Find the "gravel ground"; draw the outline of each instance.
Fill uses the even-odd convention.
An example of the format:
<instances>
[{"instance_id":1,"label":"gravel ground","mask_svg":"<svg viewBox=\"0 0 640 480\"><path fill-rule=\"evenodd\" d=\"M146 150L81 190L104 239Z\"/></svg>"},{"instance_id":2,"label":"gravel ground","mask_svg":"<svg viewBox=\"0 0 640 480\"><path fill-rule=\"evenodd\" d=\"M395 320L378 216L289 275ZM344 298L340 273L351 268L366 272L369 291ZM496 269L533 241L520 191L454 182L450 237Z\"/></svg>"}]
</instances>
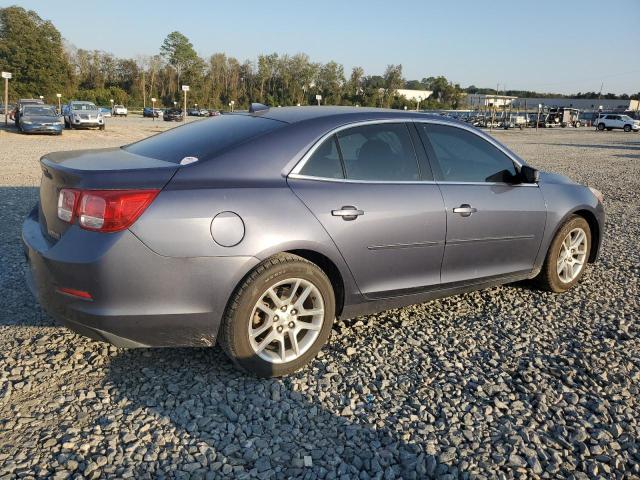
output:
<instances>
[{"instance_id":1,"label":"gravel ground","mask_svg":"<svg viewBox=\"0 0 640 480\"><path fill-rule=\"evenodd\" d=\"M336 478L640 478L640 415L639 248L640 135L586 130L496 132L496 136L538 167L567 175L604 191L608 218L605 244L600 262L590 267L581 284L565 295L542 293L523 285L510 285L337 323L327 347L309 368L282 380L259 380L234 370L219 349L124 350L88 340L55 325L33 300L23 284L24 265L19 237L20 224L37 197L39 155L54 150L120 145L169 126L140 119L112 119L106 132L65 132L62 138L27 137L0 130L0 478Z\"/></svg>"}]
</instances>

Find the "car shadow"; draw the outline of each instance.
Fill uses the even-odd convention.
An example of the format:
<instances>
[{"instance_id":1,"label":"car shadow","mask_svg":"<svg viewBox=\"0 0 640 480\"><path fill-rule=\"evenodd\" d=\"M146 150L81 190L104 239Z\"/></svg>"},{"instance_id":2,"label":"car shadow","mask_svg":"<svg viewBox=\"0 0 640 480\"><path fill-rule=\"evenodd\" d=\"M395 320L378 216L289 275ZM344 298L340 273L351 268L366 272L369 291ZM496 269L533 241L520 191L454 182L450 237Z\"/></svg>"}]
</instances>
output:
<instances>
[{"instance_id":1,"label":"car shadow","mask_svg":"<svg viewBox=\"0 0 640 480\"><path fill-rule=\"evenodd\" d=\"M235 369L219 348L135 350L122 351L111 360L105 382L111 393L111 401L121 406L124 417L134 419L145 410L176 436L188 438L194 452L194 469L201 473L214 472L222 478L372 478L397 478L410 479L439 477L464 478L463 472L445 458L426 453L427 442L406 442L402 429L394 429L394 414L371 425L369 413L376 408L376 399L385 395L383 391L365 395L365 400L346 411L342 405L327 399L339 400L343 393L335 390L333 378L340 373L325 371L323 362L318 360L294 375L281 379L259 379ZM136 476L148 471L149 464L137 466ZM410 400L396 406L404 411L413 406ZM111 423L110 418L102 418L103 425ZM142 432L134 441L144 441ZM324 351L332 355L329 345ZM368 476L359 476L363 470Z\"/></svg>"},{"instance_id":2,"label":"car shadow","mask_svg":"<svg viewBox=\"0 0 640 480\"><path fill-rule=\"evenodd\" d=\"M53 320L44 313L27 287L25 280L26 266L21 238L21 224L38 199L38 187L21 187L0 187L0 204L4 212L0 217L0 326L9 325L34 326L54 325Z\"/></svg>"}]
</instances>

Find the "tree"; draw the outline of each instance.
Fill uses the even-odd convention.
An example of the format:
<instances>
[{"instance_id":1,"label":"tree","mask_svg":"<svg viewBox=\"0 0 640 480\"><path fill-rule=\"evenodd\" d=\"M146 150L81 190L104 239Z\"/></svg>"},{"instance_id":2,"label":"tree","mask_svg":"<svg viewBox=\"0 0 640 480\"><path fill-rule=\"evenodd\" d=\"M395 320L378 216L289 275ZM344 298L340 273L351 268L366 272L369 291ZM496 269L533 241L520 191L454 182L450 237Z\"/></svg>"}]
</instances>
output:
<instances>
[{"instance_id":1,"label":"tree","mask_svg":"<svg viewBox=\"0 0 640 480\"><path fill-rule=\"evenodd\" d=\"M386 107L390 107L391 102L396 95L396 91L404 86L405 81L402 76L402 65L398 64L399 65L388 65L384 74L384 98Z\"/></svg>"},{"instance_id":2,"label":"tree","mask_svg":"<svg viewBox=\"0 0 640 480\"><path fill-rule=\"evenodd\" d=\"M31 97L43 94L47 99L54 97L56 93L69 93L72 87L72 74L69 60L64 50L61 35L51 22L43 20L33 11L26 11L23 7L13 6L5 8L0 8L0 69L12 72L15 80L10 83L13 95L21 97Z\"/></svg>"},{"instance_id":3,"label":"tree","mask_svg":"<svg viewBox=\"0 0 640 480\"><path fill-rule=\"evenodd\" d=\"M332 104L337 105L341 104L342 96L342 88L345 82L344 75L344 69L342 65L330 60L330 62L320 67L317 77L316 85L318 88L323 98L325 104Z\"/></svg>"},{"instance_id":4,"label":"tree","mask_svg":"<svg viewBox=\"0 0 640 480\"><path fill-rule=\"evenodd\" d=\"M180 87L182 74L197 73L198 69L203 67L203 62L194 50L193 46L186 36L177 31L173 31L165 39L160 49L161 55L176 72L176 89Z\"/></svg>"}]
</instances>

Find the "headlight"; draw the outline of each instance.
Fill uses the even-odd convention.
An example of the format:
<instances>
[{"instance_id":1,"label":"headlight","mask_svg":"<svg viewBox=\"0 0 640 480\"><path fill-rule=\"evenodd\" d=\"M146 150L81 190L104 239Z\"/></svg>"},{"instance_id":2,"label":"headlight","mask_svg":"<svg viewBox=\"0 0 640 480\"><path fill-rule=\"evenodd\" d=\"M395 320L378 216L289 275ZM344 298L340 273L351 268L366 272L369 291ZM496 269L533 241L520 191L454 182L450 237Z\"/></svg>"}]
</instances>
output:
<instances>
[{"instance_id":1,"label":"headlight","mask_svg":"<svg viewBox=\"0 0 640 480\"><path fill-rule=\"evenodd\" d=\"M30 125L34 123L32 121L24 120L22 123L26 125Z\"/></svg>"},{"instance_id":2,"label":"headlight","mask_svg":"<svg viewBox=\"0 0 640 480\"><path fill-rule=\"evenodd\" d=\"M589 189L594 195L598 200L601 203L603 203L604 199L602 192L592 187L588 187Z\"/></svg>"}]
</instances>

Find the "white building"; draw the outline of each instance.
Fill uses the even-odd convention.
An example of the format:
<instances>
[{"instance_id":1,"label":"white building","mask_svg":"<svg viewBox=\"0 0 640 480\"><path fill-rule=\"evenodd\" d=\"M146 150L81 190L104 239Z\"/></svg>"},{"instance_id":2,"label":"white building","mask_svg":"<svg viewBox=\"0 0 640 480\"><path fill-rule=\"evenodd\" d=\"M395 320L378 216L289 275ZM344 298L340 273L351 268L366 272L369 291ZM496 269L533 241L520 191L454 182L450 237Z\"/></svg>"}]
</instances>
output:
<instances>
[{"instance_id":1,"label":"white building","mask_svg":"<svg viewBox=\"0 0 640 480\"><path fill-rule=\"evenodd\" d=\"M513 101L519 97L512 96L488 94L467 94L464 101L468 107L472 108L483 107L495 107L499 108L511 105Z\"/></svg>"},{"instance_id":2,"label":"white building","mask_svg":"<svg viewBox=\"0 0 640 480\"><path fill-rule=\"evenodd\" d=\"M606 99L588 99L566 98L517 98L512 104L513 108L525 109L525 103L528 110L537 109L539 104L545 107L566 107L575 108L581 110L586 110L597 111L601 105L603 111L619 111L638 110L640 105L638 100Z\"/></svg>"},{"instance_id":3,"label":"white building","mask_svg":"<svg viewBox=\"0 0 640 480\"><path fill-rule=\"evenodd\" d=\"M430 97L433 93L433 91L425 90L400 89L399 89L395 91L397 95L405 97L409 101L421 102L425 100Z\"/></svg>"}]
</instances>

